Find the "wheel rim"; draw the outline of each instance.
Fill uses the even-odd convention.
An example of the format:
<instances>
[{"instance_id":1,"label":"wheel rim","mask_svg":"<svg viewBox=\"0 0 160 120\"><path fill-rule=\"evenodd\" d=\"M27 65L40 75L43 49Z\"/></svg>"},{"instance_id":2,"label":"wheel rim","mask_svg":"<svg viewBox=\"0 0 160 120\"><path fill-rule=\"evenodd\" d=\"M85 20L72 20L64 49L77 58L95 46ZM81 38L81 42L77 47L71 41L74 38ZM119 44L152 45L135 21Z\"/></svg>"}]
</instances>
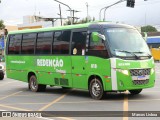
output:
<instances>
[{"instance_id":1,"label":"wheel rim","mask_svg":"<svg viewBox=\"0 0 160 120\"><path fill-rule=\"evenodd\" d=\"M37 87L37 84L35 78L31 78L31 87L34 91Z\"/></svg>"},{"instance_id":2,"label":"wheel rim","mask_svg":"<svg viewBox=\"0 0 160 120\"><path fill-rule=\"evenodd\" d=\"M98 96L99 96L101 92L100 85L96 82L94 83L93 83L92 87L92 91L93 95L97 97Z\"/></svg>"}]
</instances>

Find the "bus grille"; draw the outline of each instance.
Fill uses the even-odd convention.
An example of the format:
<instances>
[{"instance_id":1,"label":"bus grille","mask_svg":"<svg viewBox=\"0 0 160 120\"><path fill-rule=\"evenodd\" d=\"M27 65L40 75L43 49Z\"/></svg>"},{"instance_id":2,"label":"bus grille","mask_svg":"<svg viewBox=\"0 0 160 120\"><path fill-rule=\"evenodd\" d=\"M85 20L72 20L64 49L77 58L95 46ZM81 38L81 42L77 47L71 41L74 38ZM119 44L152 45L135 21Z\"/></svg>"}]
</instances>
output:
<instances>
[{"instance_id":1,"label":"bus grille","mask_svg":"<svg viewBox=\"0 0 160 120\"><path fill-rule=\"evenodd\" d=\"M146 75L150 75L150 68L146 68L148 69L131 69L130 72L131 76L139 76Z\"/></svg>"},{"instance_id":2,"label":"bus grille","mask_svg":"<svg viewBox=\"0 0 160 120\"><path fill-rule=\"evenodd\" d=\"M148 78L147 80L133 80L133 84L136 85L142 85L150 83L149 82Z\"/></svg>"}]
</instances>

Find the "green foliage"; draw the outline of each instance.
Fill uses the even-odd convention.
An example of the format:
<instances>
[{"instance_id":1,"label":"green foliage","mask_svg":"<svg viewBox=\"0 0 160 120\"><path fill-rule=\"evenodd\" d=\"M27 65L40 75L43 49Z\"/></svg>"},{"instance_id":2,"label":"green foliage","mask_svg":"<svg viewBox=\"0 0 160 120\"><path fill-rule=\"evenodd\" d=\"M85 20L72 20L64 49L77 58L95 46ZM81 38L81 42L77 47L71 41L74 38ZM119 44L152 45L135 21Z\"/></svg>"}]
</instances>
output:
<instances>
[{"instance_id":1,"label":"green foliage","mask_svg":"<svg viewBox=\"0 0 160 120\"><path fill-rule=\"evenodd\" d=\"M5 26L3 20L0 20L0 30L5 28Z\"/></svg>"},{"instance_id":2,"label":"green foliage","mask_svg":"<svg viewBox=\"0 0 160 120\"><path fill-rule=\"evenodd\" d=\"M157 32L157 29L154 27L150 25L145 26L141 27L141 32Z\"/></svg>"},{"instance_id":3,"label":"green foliage","mask_svg":"<svg viewBox=\"0 0 160 120\"><path fill-rule=\"evenodd\" d=\"M95 17L91 18L91 17L86 18L88 17L84 18L80 20L75 21L73 24L81 24L93 21L95 21ZM66 25L70 25L72 23L69 21L67 21L63 24Z\"/></svg>"}]
</instances>

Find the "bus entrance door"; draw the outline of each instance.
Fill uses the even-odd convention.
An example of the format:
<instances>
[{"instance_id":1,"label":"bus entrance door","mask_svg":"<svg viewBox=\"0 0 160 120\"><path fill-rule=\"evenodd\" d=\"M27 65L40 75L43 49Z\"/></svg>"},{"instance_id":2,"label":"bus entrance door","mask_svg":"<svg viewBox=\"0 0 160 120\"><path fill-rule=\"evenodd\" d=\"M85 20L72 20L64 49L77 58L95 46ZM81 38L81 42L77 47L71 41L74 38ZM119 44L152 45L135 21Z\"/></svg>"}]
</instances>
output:
<instances>
[{"instance_id":1,"label":"bus entrance door","mask_svg":"<svg viewBox=\"0 0 160 120\"><path fill-rule=\"evenodd\" d=\"M73 82L72 80L73 87L80 88L86 88L86 84L87 85L85 81L86 79L86 72L85 68L86 70L85 59L85 50L86 36L86 34L87 36L86 31L80 30L81 31L76 31L72 32L72 51L71 49L72 55L71 57L72 61L72 78Z\"/></svg>"}]
</instances>

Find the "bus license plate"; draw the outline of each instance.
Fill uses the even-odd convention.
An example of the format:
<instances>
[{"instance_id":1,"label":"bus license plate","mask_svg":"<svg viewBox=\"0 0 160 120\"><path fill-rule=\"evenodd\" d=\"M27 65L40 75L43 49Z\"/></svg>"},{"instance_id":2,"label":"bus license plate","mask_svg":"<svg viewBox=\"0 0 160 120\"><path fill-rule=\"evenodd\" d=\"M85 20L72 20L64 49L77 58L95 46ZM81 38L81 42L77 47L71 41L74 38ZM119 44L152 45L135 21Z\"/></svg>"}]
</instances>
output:
<instances>
[{"instance_id":1,"label":"bus license plate","mask_svg":"<svg viewBox=\"0 0 160 120\"><path fill-rule=\"evenodd\" d=\"M146 80L146 76L139 76L138 75L137 80Z\"/></svg>"}]
</instances>

